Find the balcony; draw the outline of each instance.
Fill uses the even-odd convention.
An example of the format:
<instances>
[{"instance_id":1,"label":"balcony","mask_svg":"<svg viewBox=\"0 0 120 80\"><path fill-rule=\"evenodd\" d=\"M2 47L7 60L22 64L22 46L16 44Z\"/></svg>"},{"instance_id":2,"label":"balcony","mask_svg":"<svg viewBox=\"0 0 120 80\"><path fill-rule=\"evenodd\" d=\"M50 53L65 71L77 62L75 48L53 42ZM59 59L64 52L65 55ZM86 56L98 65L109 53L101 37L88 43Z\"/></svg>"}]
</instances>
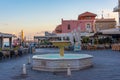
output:
<instances>
[{"instance_id":1,"label":"balcony","mask_svg":"<svg viewBox=\"0 0 120 80\"><path fill-rule=\"evenodd\" d=\"M120 6L116 6L113 10L113 12L120 12Z\"/></svg>"}]
</instances>

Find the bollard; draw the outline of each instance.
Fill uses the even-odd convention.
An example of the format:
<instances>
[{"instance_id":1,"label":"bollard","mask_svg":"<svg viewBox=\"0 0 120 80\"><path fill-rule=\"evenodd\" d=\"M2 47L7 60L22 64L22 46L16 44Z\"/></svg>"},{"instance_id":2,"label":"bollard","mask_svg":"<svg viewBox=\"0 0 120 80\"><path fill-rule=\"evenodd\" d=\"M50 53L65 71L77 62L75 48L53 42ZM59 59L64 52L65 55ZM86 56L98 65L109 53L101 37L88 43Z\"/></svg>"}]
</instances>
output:
<instances>
[{"instance_id":1,"label":"bollard","mask_svg":"<svg viewBox=\"0 0 120 80\"><path fill-rule=\"evenodd\" d=\"M67 76L71 76L71 72L70 65L69 63L67 66Z\"/></svg>"},{"instance_id":2,"label":"bollard","mask_svg":"<svg viewBox=\"0 0 120 80\"><path fill-rule=\"evenodd\" d=\"M31 64L31 60L29 55L28 60L28 64Z\"/></svg>"},{"instance_id":3,"label":"bollard","mask_svg":"<svg viewBox=\"0 0 120 80\"><path fill-rule=\"evenodd\" d=\"M23 64L23 70L22 74L24 75L28 74L26 72L26 64Z\"/></svg>"}]
</instances>

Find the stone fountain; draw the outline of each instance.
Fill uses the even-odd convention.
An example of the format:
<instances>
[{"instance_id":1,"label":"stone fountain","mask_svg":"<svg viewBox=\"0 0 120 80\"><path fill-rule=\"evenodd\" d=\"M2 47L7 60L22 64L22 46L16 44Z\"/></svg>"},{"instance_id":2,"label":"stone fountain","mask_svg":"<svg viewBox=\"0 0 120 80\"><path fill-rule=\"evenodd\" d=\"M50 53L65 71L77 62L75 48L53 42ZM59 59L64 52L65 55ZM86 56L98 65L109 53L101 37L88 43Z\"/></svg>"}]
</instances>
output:
<instances>
[{"instance_id":1,"label":"stone fountain","mask_svg":"<svg viewBox=\"0 0 120 80\"><path fill-rule=\"evenodd\" d=\"M71 70L78 70L83 69L89 67L91 67L93 65L92 62L92 58L93 56L86 54L74 54L76 53L69 54L71 53L67 54L64 54L64 47L69 45L71 43L68 41L52 41L53 45L58 46L60 49L59 54L49 54L35 55L32 57L33 61L33 70L48 71L52 72L61 71L67 71L68 64L70 66Z\"/></svg>"},{"instance_id":2,"label":"stone fountain","mask_svg":"<svg viewBox=\"0 0 120 80\"><path fill-rule=\"evenodd\" d=\"M61 57L64 57L64 48L65 46L69 46L70 44L70 42L68 41L52 41L52 42L54 46L58 46L60 50L59 52Z\"/></svg>"}]
</instances>

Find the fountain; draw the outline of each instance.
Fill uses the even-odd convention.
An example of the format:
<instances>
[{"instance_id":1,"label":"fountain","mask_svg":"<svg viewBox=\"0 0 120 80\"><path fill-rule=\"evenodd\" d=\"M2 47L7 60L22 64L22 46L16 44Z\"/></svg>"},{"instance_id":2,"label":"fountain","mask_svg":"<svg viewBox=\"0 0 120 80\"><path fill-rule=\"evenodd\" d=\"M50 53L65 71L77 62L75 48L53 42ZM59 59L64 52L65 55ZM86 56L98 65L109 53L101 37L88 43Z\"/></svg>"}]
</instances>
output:
<instances>
[{"instance_id":1,"label":"fountain","mask_svg":"<svg viewBox=\"0 0 120 80\"><path fill-rule=\"evenodd\" d=\"M61 57L64 57L64 47L69 45L71 43L68 41L52 41L52 42L54 46L58 46L60 49L60 51L59 52Z\"/></svg>"},{"instance_id":2,"label":"fountain","mask_svg":"<svg viewBox=\"0 0 120 80\"><path fill-rule=\"evenodd\" d=\"M68 41L52 41L53 45L58 46L60 48L60 52L59 53L61 54L47 54L39 55L35 55L32 57L33 61L33 70L48 71L52 72L61 71L67 71L67 68L69 64L70 69L73 70L78 70L83 69L89 67L93 66L92 65L92 56L87 54L74 54L76 53L70 54L71 53L67 54L64 54L64 47L69 45L71 43Z\"/></svg>"}]
</instances>

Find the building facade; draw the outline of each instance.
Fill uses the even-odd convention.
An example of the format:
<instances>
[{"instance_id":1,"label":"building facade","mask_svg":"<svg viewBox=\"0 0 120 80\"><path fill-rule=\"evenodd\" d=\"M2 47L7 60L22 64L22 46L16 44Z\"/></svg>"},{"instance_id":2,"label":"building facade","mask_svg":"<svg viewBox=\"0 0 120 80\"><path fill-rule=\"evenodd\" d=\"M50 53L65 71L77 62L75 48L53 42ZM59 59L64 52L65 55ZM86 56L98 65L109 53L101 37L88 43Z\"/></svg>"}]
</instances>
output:
<instances>
[{"instance_id":1,"label":"building facade","mask_svg":"<svg viewBox=\"0 0 120 80\"><path fill-rule=\"evenodd\" d=\"M95 26L96 30L95 28L96 31L104 30L108 29L115 28L116 24L115 18L111 18L107 19L102 18L100 19L96 19L95 22Z\"/></svg>"},{"instance_id":2,"label":"building facade","mask_svg":"<svg viewBox=\"0 0 120 80\"><path fill-rule=\"evenodd\" d=\"M97 15L93 13L89 12L85 12L79 15L77 20L63 20L62 18L61 23L61 24L56 27L54 32L58 34L63 33L70 33L75 30L77 31L78 29L79 26L81 32L84 33L94 33L100 30L104 30L108 29L115 28L116 24L115 18L104 18L102 15L102 18L96 19L96 17Z\"/></svg>"},{"instance_id":3,"label":"building facade","mask_svg":"<svg viewBox=\"0 0 120 80\"><path fill-rule=\"evenodd\" d=\"M118 4L113 10L114 12L118 12L118 18L119 16L118 20L119 24L118 23L119 26L117 27L120 27L120 0L118 0Z\"/></svg>"},{"instance_id":4,"label":"building facade","mask_svg":"<svg viewBox=\"0 0 120 80\"><path fill-rule=\"evenodd\" d=\"M55 33L68 33L74 30L75 29L77 29L79 27L82 33L83 32L94 32L94 24L95 18L97 15L93 13L89 12L84 12L86 13L83 13L78 16L78 20L63 20L62 18L61 23L61 25L58 25L55 30Z\"/></svg>"}]
</instances>

